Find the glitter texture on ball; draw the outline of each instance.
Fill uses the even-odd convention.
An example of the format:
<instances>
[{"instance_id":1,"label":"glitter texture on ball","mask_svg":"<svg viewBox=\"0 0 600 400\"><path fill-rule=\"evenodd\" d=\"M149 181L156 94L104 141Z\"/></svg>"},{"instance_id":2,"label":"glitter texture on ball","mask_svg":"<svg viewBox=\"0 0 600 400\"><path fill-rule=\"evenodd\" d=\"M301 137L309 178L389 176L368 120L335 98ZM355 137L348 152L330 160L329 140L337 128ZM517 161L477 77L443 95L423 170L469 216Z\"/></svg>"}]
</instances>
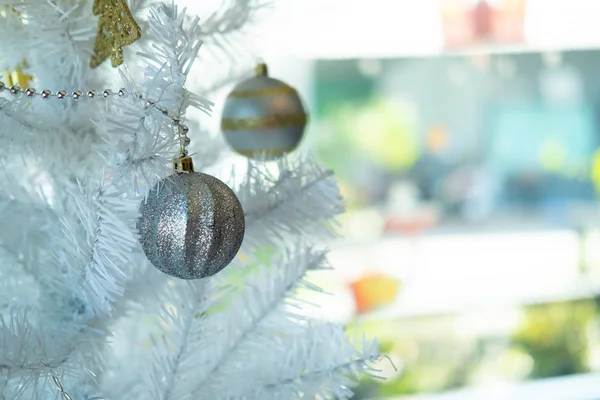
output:
<instances>
[{"instance_id":1,"label":"glitter texture on ball","mask_svg":"<svg viewBox=\"0 0 600 400\"><path fill-rule=\"evenodd\" d=\"M226 267L236 255L242 243L245 230L244 214L240 202L234 193L226 184L214 177L203 173L191 172L189 173L176 173L158 182L140 206L140 215L137 225L143 250L150 261L157 269L169 275L183 279L198 279L212 276Z\"/></svg>"}]
</instances>

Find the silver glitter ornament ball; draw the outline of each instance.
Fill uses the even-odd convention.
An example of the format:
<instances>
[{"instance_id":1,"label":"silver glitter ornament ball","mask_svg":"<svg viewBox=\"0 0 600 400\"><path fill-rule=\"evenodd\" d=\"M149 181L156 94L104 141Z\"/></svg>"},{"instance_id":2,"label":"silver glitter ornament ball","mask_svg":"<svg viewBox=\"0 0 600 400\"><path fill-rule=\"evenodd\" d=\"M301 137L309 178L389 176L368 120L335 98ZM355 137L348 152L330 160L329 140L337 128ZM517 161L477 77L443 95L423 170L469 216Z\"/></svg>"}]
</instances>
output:
<instances>
[{"instance_id":1,"label":"silver glitter ornament ball","mask_svg":"<svg viewBox=\"0 0 600 400\"><path fill-rule=\"evenodd\" d=\"M157 269L169 275L183 279L199 279L214 275L227 266L236 255L242 243L245 230L245 218L240 202L234 193L226 184L214 177L203 173L190 172L188 173L176 173L158 182L140 206L140 215L137 225L143 250L150 261Z\"/></svg>"},{"instance_id":2,"label":"silver glitter ornament ball","mask_svg":"<svg viewBox=\"0 0 600 400\"><path fill-rule=\"evenodd\" d=\"M227 97L223 109L221 123L221 128L225 138L234 151L247 157L258 159L275 159L295 149L301 140L307 123L308 115L296 90L282 81L267 76L267 68L265 64L259 64L256 68L256 76L239 83Z\"/></svg>"}]
</instances>

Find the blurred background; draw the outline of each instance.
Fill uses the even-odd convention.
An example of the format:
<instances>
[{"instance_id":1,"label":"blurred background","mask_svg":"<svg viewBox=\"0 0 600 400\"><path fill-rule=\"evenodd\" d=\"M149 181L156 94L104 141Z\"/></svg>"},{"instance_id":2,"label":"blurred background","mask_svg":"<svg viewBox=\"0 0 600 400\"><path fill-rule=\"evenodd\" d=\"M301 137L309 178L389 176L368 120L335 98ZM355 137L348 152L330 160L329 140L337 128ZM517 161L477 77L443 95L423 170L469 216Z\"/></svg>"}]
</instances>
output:
<instances>
[{"instance_id":1,"label":"blurred background","mask_svg":"<svg viewBox=\"0 0 600 400\"><path fill-rule=\"evenodd\" d=\"M311 112L311 123L300 151L313 151L321 162L336 172L348 206L340 227L344 239L332 244L331 263L337 271L313 277L330 295L318 314L345 323L349 330L378 336L386 358L378 365L385 380L364 379L355 399L465 400L600 399L600 222L598 210L600 172L600 2L596 0L278 0L248 34L256 53L269 63L271 74L298 88Z\"/></svg>"}]
</instances>

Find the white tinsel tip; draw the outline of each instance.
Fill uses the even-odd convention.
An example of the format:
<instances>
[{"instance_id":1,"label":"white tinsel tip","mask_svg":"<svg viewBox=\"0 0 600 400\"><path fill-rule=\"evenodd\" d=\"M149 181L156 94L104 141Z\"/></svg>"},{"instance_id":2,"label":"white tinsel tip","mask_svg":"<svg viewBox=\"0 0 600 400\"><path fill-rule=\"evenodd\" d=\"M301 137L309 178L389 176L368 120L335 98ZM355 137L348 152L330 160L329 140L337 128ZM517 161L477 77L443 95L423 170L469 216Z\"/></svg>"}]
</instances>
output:
<instances>
[{"instance_id":1,"label":"white tinsel tip","mask_svg":"<svg viewBox=\"0 0 600 400\"><path fill-rule=\"evenodd\" d=\"M335 222L333 218L343 212L344 207L340 193L331 171L324 169L309 157L292 161L286 157L278 162L276 172L270 172L257 164L251 163L246 179L236 191L245 211L247 226L247 240L244 245L244 249L256 249L266 245L275 245L299 236L312 237L316 239L330 237L334 232Z\"/></svg>"}]
</instances>

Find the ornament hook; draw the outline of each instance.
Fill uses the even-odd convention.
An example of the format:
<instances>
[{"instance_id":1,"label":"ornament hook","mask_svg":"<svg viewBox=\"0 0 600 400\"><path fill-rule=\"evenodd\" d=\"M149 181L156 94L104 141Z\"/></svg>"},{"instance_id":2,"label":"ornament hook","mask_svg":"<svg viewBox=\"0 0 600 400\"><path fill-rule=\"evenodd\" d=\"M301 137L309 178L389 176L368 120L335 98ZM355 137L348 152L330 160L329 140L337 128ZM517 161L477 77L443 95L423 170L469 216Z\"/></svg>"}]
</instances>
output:
<instances>
[{"instance_id":1,"label":"ornament hook","mask_svg":"<svg viewBox=\"0 0 600 400\"><path fill-rule=\"evenodd\" d=\"M190 139L188 136L189 128L185 125L177 123L179 130L179 157L175 157L173 160L173 169L177 172L194 172L194 163L192 162L192 158L188 154L187 147L190 143Z\"/></svg>"},{"instance_id":2,"label":"ornament hook","mask_svg":"<svg viewBox=\"0 0 600 400\"><path fill-rule=\"evenodd\" d=\"M181 154L181 156L173 159L173 168L175 172L179 172L190 173L194 172L194 169L192 157L188 156L186 151L186 153L185 154Z\"/></svg>"},{"instance_id":3,"label":"ornament hook","mask_svg":"<svg viewBox=\"0 0 600 400\"><path fill-rule=\"evenodd\" d=\"M256 76L268 76L268 68L266 64L261 62L256 65L254 71Z\"/></svg>"},{"instance_id":4,"label":"ornament hook","mask_svg":"<svg viewBox=\"0 0 600 400\"><path fill-rule=\"evenodd\" d=\"M188 155L187 146L191 143L190 139L187 135L189 131L188 125L181 124L179 118L174 118L173 120L177 126L178 130L180 146L180 152L179 156L173 159L173 168L175 172L184 172L189 173L194 172L193 162L191 157Z\"/></svg>"}]
</instances>

